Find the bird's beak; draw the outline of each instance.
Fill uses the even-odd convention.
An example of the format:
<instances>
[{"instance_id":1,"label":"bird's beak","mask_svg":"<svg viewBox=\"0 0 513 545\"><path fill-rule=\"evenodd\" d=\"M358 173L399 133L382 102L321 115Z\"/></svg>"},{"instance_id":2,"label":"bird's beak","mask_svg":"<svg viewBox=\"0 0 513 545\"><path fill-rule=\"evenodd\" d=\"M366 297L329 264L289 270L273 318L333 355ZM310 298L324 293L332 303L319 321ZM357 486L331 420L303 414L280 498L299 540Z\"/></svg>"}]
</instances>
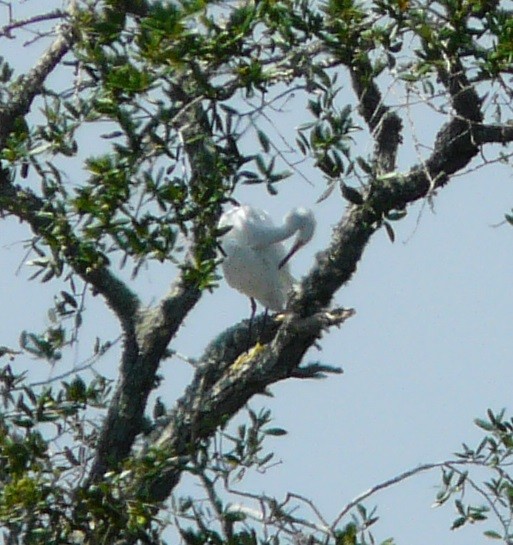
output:
<instances>
[{"instance_id":1,"label":"bird's beak","mask_svg":"<svg viewBox=\"0 0 513 545\"><path fill-rule=\"evenodd\" d=\"M278 266L278 269L281 269L290 259L304 244L300 241L297 241L292 247L285 257L281 260Z\"/></svg>"}]
</instances>

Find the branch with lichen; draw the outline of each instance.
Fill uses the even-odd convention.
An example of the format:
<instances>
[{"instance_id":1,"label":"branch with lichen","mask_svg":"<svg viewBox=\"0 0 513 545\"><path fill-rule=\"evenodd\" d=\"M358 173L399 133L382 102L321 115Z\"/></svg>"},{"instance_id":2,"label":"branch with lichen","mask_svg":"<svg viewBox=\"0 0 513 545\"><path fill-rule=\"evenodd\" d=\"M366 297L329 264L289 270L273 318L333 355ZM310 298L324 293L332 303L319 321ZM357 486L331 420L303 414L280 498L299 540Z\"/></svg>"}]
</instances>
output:
<instances>
[{"instance_id":1,"label":"branch with lichen","mask_svg":"<svg viewBox=\"0 0 513 545\"><path fill-rule=\"evenodd\" d=\"M20 117L26 115L29 111L33 101L42 91L45 80L53 71L63 58L70 50L75 40L74 31L71 25L65 24L60 29L57 37L50 46L39 59L35 66L25 75L20 77L18 81L13 85L13 91L9 103L3 104L0 110L0 144L4 143L5 139L13 129L15 121Z\"/></svg>"},{"instance_id":2,"label":"branch with lichen","mask_svg":"<svg viewBox=\"0 0 513 545\"><path fill-rule=\"evenodd\" d=\"M159 501L165 500L180 478L182 467L174 462L195 449L199 441L213 434L222 421L238 412L254 394L263 393L272 384L291 377L300 377L303 369L303 377L318 378L318 372L335 372L339 370L326 366L300 367L304 354L325 331L334 326L338 326L353 315L355 311L344 309L335 309L320 312L305 318L289 313L275 318L267 333L275 336L268 344L257 343L250 351L240 353L234 360L221 362L211 356L224 353L223 345L229 345L236 334L235 329L221 335L214 343L219 343L218 347L210 346L199 362L193 381L168 417L167 424L152 445L170 454L170 465L150 482L140 483L141 487L151 490L150 496ZM246 328L247 324L243 322L242 327Z\"/></svg>"},{"instance_id":3,"label":"branch with lichen","mask_svg":"<svg viewBox=\"0 0 513 545\"><path fill-rule=\"evenodd\" d=\"M142 430L144 413L148 396L154 387L159 366L166 353L168 345L189 312L200 299L202 292L194 279L188 275L188 269L194 267L194 260L213 259L215 255L215 248L210 242L212 225L216 227L221 211L221 204L217 203L208 214L209 218L204 222L196 222L193 232L193 243L190 250L190 261L182 269L168 293L155 307L138 312L133 336L127 340L121 364L119 378L114 395L100 433L95 457L89 477L89 483L99 480L108 469L115 467L128 456L136 437ZM184 79L181 86L177 84L173 89L172 94L175 101L183 104L179 119L175 120L182 132L192 172L191 188L194 192L195 184L211 174L205 148L208 144L210 130L203 109L183 90L189 83Z\"/></svg>"}]
</instances>

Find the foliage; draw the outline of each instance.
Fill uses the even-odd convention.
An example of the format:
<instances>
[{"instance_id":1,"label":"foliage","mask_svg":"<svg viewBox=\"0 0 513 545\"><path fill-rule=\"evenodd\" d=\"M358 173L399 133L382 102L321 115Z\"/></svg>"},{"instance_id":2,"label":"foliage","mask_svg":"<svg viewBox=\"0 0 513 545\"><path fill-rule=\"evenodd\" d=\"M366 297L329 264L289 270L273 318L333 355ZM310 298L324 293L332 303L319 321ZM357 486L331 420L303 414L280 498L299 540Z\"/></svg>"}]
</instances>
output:
<instances>
[{"instance_id":1,"label":"foliage","mask_svg":"<svg viewBox=\"0 0 513 545\"><path fill-rule=\"evenodd\" d=\"M256 394L285 378L317 378L337 369L323 364L300 365L305 353L329 329L353 315L352 310L328 308L336 291L350 280L371 236L383 227L394 242L393 223L403 219L411 202L432 196L456 174L497 161L509 163L513 29L508 3L494 0L377 0L366 3L349 0L266 0L218 3L205 0L154 1L78 0L53 10L45 3L40 14L10 21L0 29L0 39L18 38L20 31L36 30L28 47L40 56L33 68L18 76L16 58L0 59L0 219L16 218L27 226L26 250L33 277L55 293L44 332L21 331L19 347L1 346L0 357L7 361L0 374L3 408L0 414L0 517L9 543L159 543L171 523L187 544L326 543L345 545L375 543L370 530L378 516L361 503L376 492L416 474L416 469L379 486L346 507L332 524L327 523L309 500L291 493L282 501L233 489L249 470L266 471L274 458L264 450L264 439L286 433L271 425L270 413L247 411L247 422L231 429L228 422ZM259 317L261 349L246 352L251 324L239 323L214 340L194 367L194 378L170 411L157 405L152 418L145 415L150 395L161 383L159 370L182 323L206 290L214 290L218 280L218 221L222 208L246 185L259 185L273 195L294 175L324 180L321 198L342 198L347 207L328 246L289 303L287 319ZM477 421L487 436L475 450L465 447L455 460L420 468L443 470L438 505L453 499L457 513L453 529L494 516L500 530L486 529L486 536L511 542L511 478L508 471L513 443L513 424L501 414L488 413L488 421ZM88 315L86 302L91 294L111 309L119 324L122 346L98 332L87 360L80 367L70 365ZM435 138L413 134L418 162L402 166L403 122L416 102L426 105L441 121ZM169 262L176 266L176 279L168 293L147 309L130 283L148 267ZM58 379L36 384L27 372L13 372L14 364L31 358L59 369ZM120 370L116 385L96 371L96 364L119 347ZM198 480L207 499L182 498L176 488L183 475ZM292 136L280 127L290 108L303 114ZM257 511L230 503L234 495L257 503ZM476 467L493 475L481 484L469 473ZM364 157L358 150L363 138L371 139L375 148ZM491 160L479 153L491 143L502 147ZM462 492L470 489L484 504L469 503ZM384 89L393 89L399 104L390 105ZM167 500L171 497L172 521L165 518ZM3 2L1 8L12 14L14 3ZM348 86L355 92L347 104Z\"/></svg>"}]
</instances>

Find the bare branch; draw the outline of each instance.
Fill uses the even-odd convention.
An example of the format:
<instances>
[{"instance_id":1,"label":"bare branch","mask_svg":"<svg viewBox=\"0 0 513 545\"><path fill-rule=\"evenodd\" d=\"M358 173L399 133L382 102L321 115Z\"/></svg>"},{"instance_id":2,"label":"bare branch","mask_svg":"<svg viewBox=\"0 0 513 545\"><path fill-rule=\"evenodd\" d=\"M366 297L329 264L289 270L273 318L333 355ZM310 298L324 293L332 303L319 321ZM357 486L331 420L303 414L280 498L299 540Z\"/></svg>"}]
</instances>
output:
<instances>
[{"instance_id":1,"label":"bare branch","mask_svg":"<svg viewBox=\"0 0 513 545\"><path fill-rule=\"evenodd\" d=\"M25 19L21 20L14 20L0 28L0 37L3 36L10 38L12 37L11 33L14 29L27 27L27 26L45 21L57 19L62 19L66 15L64 11L58 10L54 10L54 11Z\"/></svg>"},{"instance_id":2,"label":"bare branch","mask_svg":"<svg viewBox=\"0 0 513 545\"><path fill-rule=\"evenodd\" d=\"M411 469L375 485L366 491L360 494L344 507L335 519L331 526L332 533L334 532L341 521L351 510L363 501L381 491L410 478L424 472L439 468L463 465L479 465L472 461L454 460L444 461L445 462L423 464L415 468Z\"/></svg>"}]
</instances>

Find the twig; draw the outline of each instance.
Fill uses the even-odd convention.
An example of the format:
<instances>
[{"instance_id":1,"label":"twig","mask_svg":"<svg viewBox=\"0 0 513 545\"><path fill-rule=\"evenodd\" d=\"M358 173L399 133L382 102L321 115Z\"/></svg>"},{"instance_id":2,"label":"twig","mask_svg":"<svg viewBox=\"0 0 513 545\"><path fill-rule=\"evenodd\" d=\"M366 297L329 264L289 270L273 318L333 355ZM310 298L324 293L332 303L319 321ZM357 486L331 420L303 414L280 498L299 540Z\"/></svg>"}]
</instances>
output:
<instances>
[{"instance_id":1,"label":"twig","mask_svg":"<svg viewBox=\"0 0 513 545\"><path fill-rule=\"evenodd\" d=\"M364 500L380 491L388 488L411 477L415 476L423 472L429 471L434 469L446 467L453 469L452 466L457 465L482 465L472 461L453 460L443 462L423 464L415 468L406 471L389 479L377 484L359 495L346 505L335 519L331 526L331 531L334 532L338 525L345 515Z\"/></svg>"},{"instance_id":2,"label":"twig","mask_svg":"<svg viewBox=\"0 0 513 545\"><path fill-rule=\"evenodd\" d=\"M494 503L490 498L489 494L479 486L470 478L466 477L466 482L480 495L481 495L490 506L491 509L499 521L503 528L506 535L509 534L509 524L506 522ZM448 467L452 469L460 475L464 475L461 471L456 468L452 467L452 465L448 463ZM499 467L495 467L494 470L499 470Z\"/></svg>"},{"instance_id":3,"label":"twig","mask_svg":"<svg viewBox=\"0 0 513 545\"><path fill-rule=\"evenodd\" d=\"M38 23L43 21L47 21L62 18L67 14L60 10L54 10L54 11L44 14L21 20L13 21L6 25L0 28L0 37L4 36L8 38L13 38L11 31L17 28L25 27L25 26ZM12 16L12 12L10 18L10 20Z\"/></svg>"},{"instance_id":4,"label":"twig","mask_svg":"<svg viewBox=\"0 0 513 545\"><path fill-rule=\"evenodd\" d=\"M98 360L101 357L112 347L120 341L122 337L120 335L111 343L107 349L98 354L91 357L86 360L87 363L77 366L72 369L61 374L45 380L31 383L29 385L30 388L49 384L61 380L77 373L91 368ZM18 388L21 390L24 388Z\"/></svg>"}]
</instances>

